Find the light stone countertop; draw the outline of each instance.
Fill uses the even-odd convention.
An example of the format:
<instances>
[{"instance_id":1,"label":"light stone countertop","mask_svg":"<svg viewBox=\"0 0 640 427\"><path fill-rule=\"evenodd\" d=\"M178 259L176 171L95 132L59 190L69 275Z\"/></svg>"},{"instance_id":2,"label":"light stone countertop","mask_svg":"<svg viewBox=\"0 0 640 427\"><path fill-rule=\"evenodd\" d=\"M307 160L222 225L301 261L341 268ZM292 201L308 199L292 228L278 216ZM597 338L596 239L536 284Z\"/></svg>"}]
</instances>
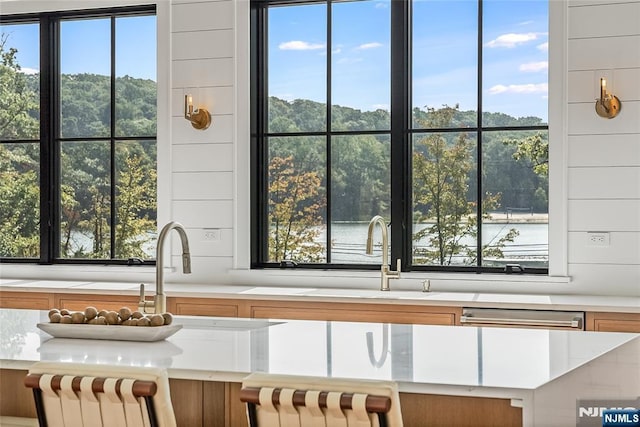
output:
<instances>
[{"instance_id":1,"label":"light stone countertop","mask_svg":"<svg viewBox=\"0 0 640 427\"><path fill-rule=\"evenodd\" d=\"M141 342L55 338L35 327L39 323L48 323L47 311L0 308L0 321L5 329L0 337L0 363L22 363L26 366L39 360L121 365L154 366L169 369L172 377L211 380L230 379L239 380L250 372L261 371L269 373L396 380L410 388L420 384L451 386L533 390L626 343L640 339L639 334L583 332L535 329L519 329L387 324L352 322L227 318L192 316L175 316L174 323L184 327L164 341ZM368 333L373 339L371 348L367 343ZM384 334L389 347L384 349ZM112 328L135 328L122 326ZM92 325L79 325L88 328Z\"/></svg>"},{"instance_id":2,"label":"light stone countertop","mask_svg":"<svg viewBox=\"0 0 640 427\"><path fill-rule=\"evenodd\" d=\"M176 316L173 323L184 325L176 334L158 342L140 342L54 338L37 328L37 323L48 322L47 312L36 310L0 309L0 368L27 370L36 361L74 362L128 366L152 366L167 369L171 378L191 380L238 382L252 372L360 379L380 379L397 381L401 392L509 399L514 406L522 407L524 427L574 425L576 414L576 399L619 399L640 394L640 334L533 329L384 324L374 323ZM112 328L133 328L125 325Z\"/></svg>"},{"instance_id":3,"label":"light stone countertop","mask_svg":"<svg viewBox=\"0 0 640 427\"><path fill-rule=\"evenodd\" d=\"M640 313L640 297L627 297L584 295L557 295L497 293L449 292L438 291L424 292L405 290L393 290L385 292L377 290L316 287L260 286L232 285L190 284L166 283L164 287L166 295L170 297L216 298L239 298L248 299L335 302L398 304L409 304L433 306L475 307L496 308L512 308L542 310L565 310ZM98 294L107 295L138 295L140 283L122 282L104 282L0 279L0 290L30 292L54 292ZM154 292L154 285L145 284L145 292L148 296Z\"/></svg>"}]
</instances>

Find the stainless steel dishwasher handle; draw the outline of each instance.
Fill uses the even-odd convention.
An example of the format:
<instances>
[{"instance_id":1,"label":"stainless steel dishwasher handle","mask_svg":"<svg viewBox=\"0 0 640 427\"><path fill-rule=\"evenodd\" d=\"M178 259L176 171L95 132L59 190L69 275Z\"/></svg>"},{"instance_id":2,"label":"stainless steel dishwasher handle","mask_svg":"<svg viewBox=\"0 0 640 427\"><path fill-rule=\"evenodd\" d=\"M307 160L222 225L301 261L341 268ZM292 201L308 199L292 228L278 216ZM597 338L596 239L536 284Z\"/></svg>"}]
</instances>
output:
<instances>
[{"instance_id":1,"label":"stainless steel dishwasher handle","mask_svg":"<svg viewBox=\"0 0 640 427\"><path fill-rule=\"evenodd\" d=\"M521 326L559 327L568 328L582 329L582 319L578 317L571 320L556 320L534 319L508 319L500 318L480 317L468 316L462 315L460 319L461 324L474 325L488 325Z\"/></svg>"}]
</instances>

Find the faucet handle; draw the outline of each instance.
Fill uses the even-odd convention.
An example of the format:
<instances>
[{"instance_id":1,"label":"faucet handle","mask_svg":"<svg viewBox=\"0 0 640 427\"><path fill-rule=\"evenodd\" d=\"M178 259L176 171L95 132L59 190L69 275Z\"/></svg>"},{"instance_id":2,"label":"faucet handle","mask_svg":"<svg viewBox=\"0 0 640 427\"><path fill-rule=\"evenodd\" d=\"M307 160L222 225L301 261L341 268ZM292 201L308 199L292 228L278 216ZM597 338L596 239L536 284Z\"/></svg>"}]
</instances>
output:
<instances>
[{"instance_id":1,"label":"faucet handle","mask_svg":"<svg viewBox=\"0 0 640 427\"><path fill-rule=\"evenodd\" d=\"M144 284L140 284L140 297L138 305L138 310L142 313L149 313L153 312L151 311L146 310L149 308L153 309L154 307L154 302L152 301L148 301L145 299L145 295Z\"/></svg>"},{"instance_id":2,"label":"faucet handle","mask_svg":"<svg viewBox=\"0 0 640 427\"><path fill-rule=\"evenodd\" d=\"M143 305L145 302L145 295L144 284L141 283L140 285L140 289L139 293L140 297L139 301L139 305Z\"/></svg>"},{"instance_id":3,"label":"faucet handle","mask_svg":"<svg viewBox=\"0 0 640 427\"><path fill-rule=\"evenodd\" d=\"M399 257L396 261L396 265L397 277L400 277L402 267L401 260Z\"/></svg>"}]
</instances>

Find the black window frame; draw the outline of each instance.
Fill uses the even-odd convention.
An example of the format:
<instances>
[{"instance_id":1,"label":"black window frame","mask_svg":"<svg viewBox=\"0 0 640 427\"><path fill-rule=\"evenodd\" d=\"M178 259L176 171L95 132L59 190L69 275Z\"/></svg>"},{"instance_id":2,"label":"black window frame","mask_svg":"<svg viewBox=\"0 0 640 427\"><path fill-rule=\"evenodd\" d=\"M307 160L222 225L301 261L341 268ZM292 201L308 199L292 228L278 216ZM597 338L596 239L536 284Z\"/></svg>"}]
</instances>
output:
<instances>
[{"instance_id":1,"label":"black window frame","mask_svg":"<svg viewBox=\"0 0 640 427\"><path fill-rule=\"evenodd\" d=\"M412 211L410 201L412 197L411 168L412 139L415 134L462 132L477 135L477 163L476 172L478 201L483 201L482 152L482 133L506 131L548 131L548 124L525 126L488 127L482 124L483 74L483 0L478 0L477 83L477 125L472 128L421 129L412 126L411 33L412 19L411 0L390 0L391 16L391 131L331 131L331 68L327 68L327 126L324 132L272 133L267 130L268 91L267 82L268 9L272 7L306 4L327 4L327 51L331 53L331 5L337 1L325 0L251 0L250 15L251 64L250 68L251 116L251 182L251 269L290 267L327 270L331 269L378 270L380 265L319 263L297 264L268 262L268 214L267 169L268 151L266 140L270 137L310 135L319 135L327 137L327 170L331 168L330 140L332 135L379 134L391 134L391 223L395 230L402 230L391 234L390 260L402 259L402 271L426 272L511 273L515 270L505 267L488 267L482 265L482 257L478 257L477 264L469 266L417 265L412 263ZM330 185L326 184L327 218L326 223L328 239L331 235ZM524 274L548 274L548 267L526 267ZM482 226L477 229L477 253L482 253ZM478 202L476 216L482 218L482 203ZM327 254L330 261L330 245L327 245ZM331 182L328 175L325 182ZM395 262L390 267L395 270Z\"/></svg>"},{"instance_id":2,"label":"black window frame","mask_svg":"<svg viewBox=\"0 0 640 427\"><path fill-rule=\"evenodd\" d=\"M62 142L85 141L108 141L110 145L110 175L112 184L116 182L115 145L117 141L157 141L157 135L117 136L115 130L116 123L115 80L115 22L116 18L139 16L157 16L157 8L155 4L142 5L21 14L11 15L0 15L0 24L39 24L40 74L40 131L39 138L34 140L0 140L0 143L14 143L27 142L40 144L40 257L34 258L0 257L0 263L37 263L41 265L62 264L119 265L156 265L155 259L141 260L136 258L122 259L114 258L115 248L115 227L110 227L110 258L91 259L87 258L60 258L60 151ZM110 129L109 136L92 137L62 137L60 119L60 24L62 20L110 18L110 53L111 57L110 72L111 86L110 101ZM115 185L111 185L111 223L116 218Z\"/></svg>"}]
</instances>

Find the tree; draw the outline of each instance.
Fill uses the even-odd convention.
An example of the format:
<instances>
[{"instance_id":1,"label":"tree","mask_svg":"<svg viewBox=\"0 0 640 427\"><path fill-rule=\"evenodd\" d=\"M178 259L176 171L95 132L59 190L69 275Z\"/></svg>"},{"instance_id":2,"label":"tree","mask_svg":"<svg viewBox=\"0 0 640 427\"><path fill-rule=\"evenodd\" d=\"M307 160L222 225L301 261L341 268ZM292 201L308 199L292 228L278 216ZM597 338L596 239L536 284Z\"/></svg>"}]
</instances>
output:
<instances>
[{"instance_id":1,"label":"tree","mask_svg":"<svg viewBox=\"0 0 640 427\"><path fill-rule=\"evenodd\" d=\"M270 229L269 234L269 260L277 262L284 260L294 260L298 262L320 262L325 258L324 245L314 242L321 233L319 227L322 223L321 211L325 204L323 199L319 197L321 185L321 181L317 173L313 171L300 172L294 165L294 160L292 156L286 157L272 157L269 166L269 200L268 204Z\"/></svg>"},{"instance_id":2,"label":"tree","mask_svg":"<svg viewBox=\"0 0 640 427\"><path fill-rule=\"evenodd\" d=\"M143 167L143 158L138 155L132 155L125 158L123 167L120 171L117 187L117 216L115 246L115 256L121 258L137 257L145 258L144 245L150 242L150 235L156 228L155 218L151 218L149 212L155 211L156 201L156 168Z\"/></svg>"},{"instance_id":3,"label":"tree","mask_svg":"<svg viewBox=\"0 0 640 427\"><path fill-rule=\"evenodd\" d=\"M0 256L13 257L37 257L39 253L39 204L38 163L39 153L36 143L22 142L0 144ZM38 111L37 94L29 88L27 77L22 72L17 60L17 48L6 48L8 35L2 34L0 38L0 140L35 140L38 136L38 121L33 117Z\"/></svg>"},{"instance_id":4,"label":"tree","mask_svg":"<svg viewBox=\"0 0 640 427\"><path fill-rule=\"evenodd\" d=\"M8 40L8 34L0 34L0 139L8 140L27 139L34 139L38 137L39 131L39 122L32 117L38 112L38 103L37 94L29 88L26 75L22 72L17 60L18 49L12 47L7 49L6 45Z\"/></svg>"},{"instance_id":5,"label":"tree","mask_svg":"<svg viewBox=\"0 0 640 427\"><path fill-rule=\"evenodd\" d=\"M413 200L415 221L426 223L425 227L414 233L413 240L417 242L426 239L428 246L414 248L414 258L415 262L447 265L460 263L471 264L477 260L476 246L478 221L476 215L477 202L468 200L470 175L474 172L473 153L474 145L465 133L452 134L430 133L418 140L415 145L413 157ZM420 126L427 129L449 127L452 119L457 112L457 107L453 108L446 106L438 110L429 107L426 114L421 120ZM503 257L501 248L516 237L518 232L512 228L508 233L497 240L483 246L483 256ZM499 202L500 195L485 194L482 203L483 220L490 219L488 212L496 208ZM457 257L462 257L462 262L458 261Z\"/></svg>"},{"instance_id":6,"label":"tree","mask_svg":"<svg viewBox=\"0 0 640 427\"><path fill-rule=\"evenodd\" d=\"M520 139L511 139L504 141L504 145L511 145L516 147L516 151L513 155L513 159L520 161L527 161L534 172L541 177L548 177L548 163L549 159L548 146L548 139L544 137L541 133L537 132L536 134Z\"/></svg>"}]
</instances>

